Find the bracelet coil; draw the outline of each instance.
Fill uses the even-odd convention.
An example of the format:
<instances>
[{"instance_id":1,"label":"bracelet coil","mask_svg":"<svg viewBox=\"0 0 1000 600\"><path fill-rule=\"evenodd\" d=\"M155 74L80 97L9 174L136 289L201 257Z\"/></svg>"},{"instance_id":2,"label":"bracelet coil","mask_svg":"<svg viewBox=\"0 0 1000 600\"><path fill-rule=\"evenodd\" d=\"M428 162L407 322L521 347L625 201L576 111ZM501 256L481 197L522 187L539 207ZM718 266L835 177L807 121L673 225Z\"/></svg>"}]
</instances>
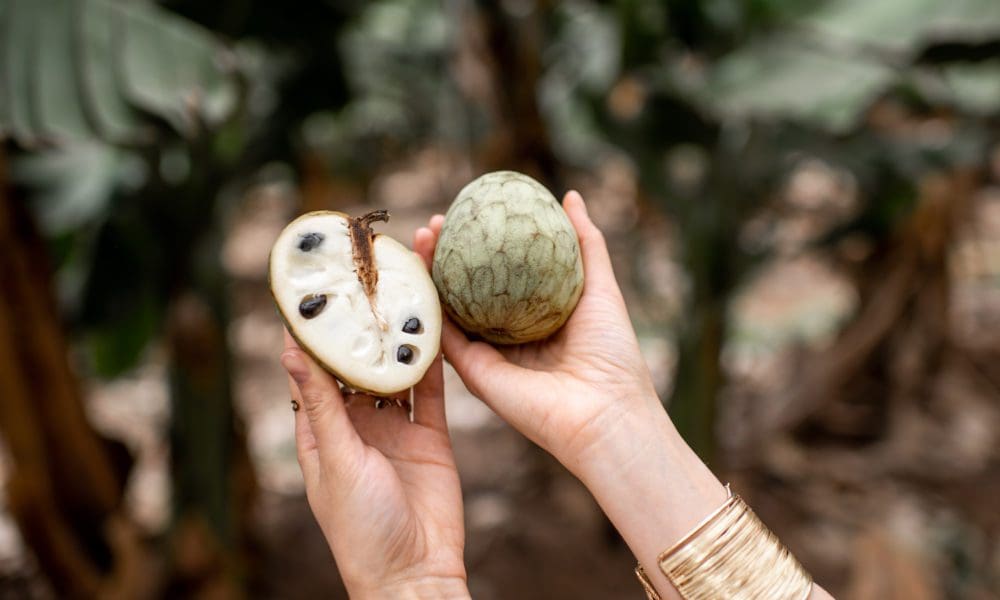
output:
<instances>
[{"instance_id":1,"label":"bracelet coil","mask_svg":"<svg viewBox=\"0 0 1000 600\"><path fill-rule=\"evenodd\" d=\"M660 569L685 600L806 600L812 591L812 578L795 558L738 495L730 495L726 502L673 546L659 555L657 562ZM650 600L660 599L640 564L636 569L636 574Z\"/></svg>"}]
</instances>

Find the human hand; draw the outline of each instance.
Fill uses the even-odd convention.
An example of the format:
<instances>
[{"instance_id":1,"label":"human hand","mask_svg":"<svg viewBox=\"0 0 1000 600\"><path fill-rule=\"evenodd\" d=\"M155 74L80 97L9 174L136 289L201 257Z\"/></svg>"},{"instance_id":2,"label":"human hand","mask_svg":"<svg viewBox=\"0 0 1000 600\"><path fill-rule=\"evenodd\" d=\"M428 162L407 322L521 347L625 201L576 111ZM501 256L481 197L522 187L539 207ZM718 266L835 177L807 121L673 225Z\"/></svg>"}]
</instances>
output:
<instances>
[{"instance_id":1,"label":"human hand","mask_svg":"<svg viewBox=\"0 0 1000 600\"><path fill-rule=\"evenodd\" d=\"M663 413L633 330L622 295L616 282L603 235L589 219L581 195L569 191L562 204L579 237L585 273L584 291L572 316L556 334L546 340L517 346L492 346L482 341L471 341L450 321L445 324L442 343L446 355L472 393L529 438L547 450L578 475L584 464L610 436L626 433L631 421ZM443 217L435 216L430 224L435 244L443 223ZM434 243L423 248L425 260L430 260Z\"/></svg>"},{"instance_id":2,"label":"human hand","mask_svg":"<svg viewBox=\"0 0 1000 600\"><path fill-rule=\"evenodd\" d=\"M302 409L295 413L296 445L309 503L332 551L345 584L352 598L468 598L463 558L464 536L461 490L445 420L441 356L432 365L422 381L414 389L414 424L402 409L377 410L372 398L355 394L347 405L335 379L303 352L286 332L286 347L280 360L288 372L292 400ZM420 229L415 236L415 246L423 256L434 238L428 229Z\"/></svg>"},{"instance_id":3,"label":"human hand","mask_svg":"<svg viewBox=\"0 0 1000 600\"><path fill-rule=\"evenodd\" d=\"M472 341L448 319L441 335L444 353L470 391L526 436L552 454L585 484L650 574L665 600L679 598L662 573L655 571L657 554L682 536L726 496L725 489L682 440L659 402L618 286L603 235L589 219L581 195L569 191L562 204L580 240L585 278L583 293L571 317L557 333L544 341L517 346L495 347L481 341ZM435 215L430 224L432 242L419 248L428 262L445 218Z\"/></svg>"}]
</instances>

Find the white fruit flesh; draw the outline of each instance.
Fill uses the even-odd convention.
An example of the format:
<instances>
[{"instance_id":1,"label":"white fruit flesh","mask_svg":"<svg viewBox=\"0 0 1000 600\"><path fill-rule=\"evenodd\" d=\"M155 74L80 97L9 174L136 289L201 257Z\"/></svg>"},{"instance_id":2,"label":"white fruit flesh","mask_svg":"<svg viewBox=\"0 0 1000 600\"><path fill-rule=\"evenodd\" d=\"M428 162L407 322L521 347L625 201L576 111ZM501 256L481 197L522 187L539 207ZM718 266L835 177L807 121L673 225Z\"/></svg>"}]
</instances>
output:
<instances>
[{"instance_id":1,"label":"white fruit flesh","mask_svg":"<svg viewBox=\"0 0 1000 600\"><path fill-rule=\"evenodd\" d=\"M300 345L346 384L357 389L383 395L393 394L410 388L421 379L439 351L441 324L441 311L435 287L421 259L413 252L388 236L374 236L372 252L378 277L375 294L370 302L356 272L348 217L339 212L308 213L289 224L275 242L270 259L270 284L275 301L290 331ZM326 295L326 304L311 318L302 315L299 308L305 298ZM403 330L407 322L414 318L419 320L419 329L412 334ZM302 242L312 233L323 237L313 248ZM409 361L399 360L400 346L405 346L410 352Z\"/></svg>"}]
</instances>

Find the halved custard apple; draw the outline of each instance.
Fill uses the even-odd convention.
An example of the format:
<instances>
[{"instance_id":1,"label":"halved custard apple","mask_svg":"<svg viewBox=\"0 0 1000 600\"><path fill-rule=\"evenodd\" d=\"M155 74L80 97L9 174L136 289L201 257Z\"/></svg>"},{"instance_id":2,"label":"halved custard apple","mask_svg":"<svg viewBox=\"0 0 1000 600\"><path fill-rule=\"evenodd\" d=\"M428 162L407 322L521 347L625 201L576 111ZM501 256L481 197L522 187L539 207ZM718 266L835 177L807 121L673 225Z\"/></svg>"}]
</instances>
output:
<instances>
[{"instance_id":1,"label":"halved custard apple","mask_svg":"<svg viewBox=\"0 0 1000 600\"><path fill-rule=\"evenodd\" d=\"M437 291L420 257L392 238L372 232L371 223L389 220L387 211L377 211L355 218L339 212L324 211L305 214L292 222L282 231L271 250L269 268L270 288L279 312L289 331L303 349L348 387L380 396L388 396L411 388L422 378L439 351L442 319Z\"/></svg>"}]
</instances>

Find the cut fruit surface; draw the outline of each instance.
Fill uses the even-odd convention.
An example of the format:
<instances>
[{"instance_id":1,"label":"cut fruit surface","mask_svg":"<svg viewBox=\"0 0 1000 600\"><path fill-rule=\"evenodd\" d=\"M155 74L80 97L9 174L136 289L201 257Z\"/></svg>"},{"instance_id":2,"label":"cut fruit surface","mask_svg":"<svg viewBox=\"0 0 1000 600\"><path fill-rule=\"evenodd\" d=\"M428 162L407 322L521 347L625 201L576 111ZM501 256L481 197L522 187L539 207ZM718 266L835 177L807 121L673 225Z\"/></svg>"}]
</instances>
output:
<instances>
[{"instance_id":1,"label":"cut fruit surface","mask_svg":"<svg viewBox=\"0 0 1000 600\"><path fill-rule=\"evenodd\" d=\"M279 311L289 331L303 349L345 384L359 390L381 395L393 394L410 388L421 379L439 351L442 316L436 289L420 257L392 238L372 233L371 222L389 219L384 210L356 218L335 212L314 212L299 217L282 231L271 250L269 272L271 291Z\"/></svg>"}]
</instances>

